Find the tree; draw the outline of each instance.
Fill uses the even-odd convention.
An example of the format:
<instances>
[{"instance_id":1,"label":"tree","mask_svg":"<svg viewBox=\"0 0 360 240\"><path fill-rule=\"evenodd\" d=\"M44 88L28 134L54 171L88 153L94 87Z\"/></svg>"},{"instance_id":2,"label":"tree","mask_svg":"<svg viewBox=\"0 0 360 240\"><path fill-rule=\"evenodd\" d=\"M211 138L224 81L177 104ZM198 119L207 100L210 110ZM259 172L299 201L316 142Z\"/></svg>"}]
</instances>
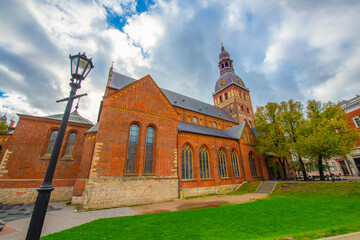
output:
<instances>
[{"instance_id":1,"label":"tree","mask_svg":"<svg viewBox=\"0 0 360 240\"><path fill-rule=\"evenodd\" d=\"M299 163L297 167L303 174L305 182L307 179L306 168L302 157L304 154L304 149L302 144L302 140L304 136L304 128L305 120L303 112L303 106L301 102L297 102L291 99L288 102L284 101L280 103L281 109L281 113L280 115L281 119L280 123L285 133L286 140L289 144L291 153L298 159Z\"/></svg>"},{"instance_id":2,"label":"tree","mask_svg":"<svg viewBox=\"0 0 360 240\"><path fill-rule=\"evenodd\" d=\"M347 156L355 146L355 140L359 137L357 131L349 123L347 115L341 107L338 105L330 102L323 105L320 101L310 100L308 103L306 112L308 120L306 121L304 133L305 137L301 140L301 144L304 148L305 153L315 164L319 171L320 180L325 180L324 175L324 169L323 160L329 159L336 156Z\"/></svg>"},{"instance_id":3,"label":"tree","mask_svg":"<svg viewBox=\"0 0 360 240\"><path fill-rule=\"evenodd\" d=\"M281 165L284 176L284 178L287 178L286 169L286 159L290 152L288 143L285 137L285 132L281 123L281 106L277 103L273 103L269 102L264 106L257 107L255 115L255 120L256 128L260 135L257 138L257 148L261 154L273 153L278 159Z\"/></svg>"},{"instance_id":4,"label":"tree","mask_svg":"<svg viewBox=\"0 0 360 240\"><path fill-rule=\"evenodd\" d=\"M8 127L6 123L7 122L1 121L0 124L0 134L3 134L7 132Z\"/></svg>"}]
</instances>

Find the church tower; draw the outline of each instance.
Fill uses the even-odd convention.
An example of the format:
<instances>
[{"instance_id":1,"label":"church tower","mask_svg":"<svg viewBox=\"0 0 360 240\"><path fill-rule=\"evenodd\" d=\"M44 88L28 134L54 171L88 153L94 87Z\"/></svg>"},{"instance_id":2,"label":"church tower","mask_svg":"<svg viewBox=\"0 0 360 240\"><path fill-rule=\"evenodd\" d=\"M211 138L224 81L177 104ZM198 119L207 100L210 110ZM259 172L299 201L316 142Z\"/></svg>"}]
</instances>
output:
<instances>
[{"instance_id":1,"label":"church tower","mask_svg":"<svg viewBox=\"0 0 360 240\"><path fill-rule=\"evenodd\" d=\"M226 110L239 124L246 120L250 126L250 127L254 127L254 119L252 105L249 90L245 85L243 81L240 77L235 74L233 66L233 62L230 58L230 54L226 51L222 43L221 44L221 51L219 55L219 62L220 76L217 81L215 87L215 92L213 93L214 105L221 108Z\"/></svg>"}]
</instances>

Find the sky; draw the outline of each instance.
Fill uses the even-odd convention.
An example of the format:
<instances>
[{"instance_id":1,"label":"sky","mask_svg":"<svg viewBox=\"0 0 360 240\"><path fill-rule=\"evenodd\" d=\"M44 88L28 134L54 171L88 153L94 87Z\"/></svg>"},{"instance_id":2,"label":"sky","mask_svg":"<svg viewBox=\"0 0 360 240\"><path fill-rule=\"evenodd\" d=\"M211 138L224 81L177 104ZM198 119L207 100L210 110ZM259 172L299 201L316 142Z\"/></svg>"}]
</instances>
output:
<instances>
[{"instance_id":1,"label":"sky","mask_svg":"<svg viewBox=\"0 0 360 240\"><path fill-rule=\"evenodd\" d=\"M95 66L82 84L77 94L89 93L80 100L78 112L95 123L103 94L106 86L109 70L112 63L116 72L138 79L149 74L160 87L212 104L212 97L219 74L218 57L221 41L230 54L236 74L241 77L250 93L254 109L269 102L278 102L291 99L305 103L310 99L336 102L353 98L360 92L360 1L304 0L300 1L290 0L255 0L251 1L237 0L228 1L218 0L101 0L0 0L0 115L7 114L8 119L18 120L16 113L39 116L62 113L66 105L55 101L69 95L70 65L69 54L85 53L92 59Z\"/></svg>"}]
</instances>

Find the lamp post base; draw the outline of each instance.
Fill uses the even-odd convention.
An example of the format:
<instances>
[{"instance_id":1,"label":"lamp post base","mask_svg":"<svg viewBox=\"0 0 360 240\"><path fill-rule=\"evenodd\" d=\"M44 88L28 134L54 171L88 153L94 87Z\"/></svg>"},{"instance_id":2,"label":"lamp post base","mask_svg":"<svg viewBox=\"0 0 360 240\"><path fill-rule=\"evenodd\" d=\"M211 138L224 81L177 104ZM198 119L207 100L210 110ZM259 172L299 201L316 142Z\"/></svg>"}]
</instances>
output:
<instances>
[{"instance_id":1,"label":"lamp post base","mask_svg":"<svg viewBox=\"0 0 360 240\"><path fill-rule=\"evenodd\" d=\"M36 240L40 238L41 232L43 225L51 193L54 189L53 186L46 186L42 185L37 189L38 193L37 199L34 207L32 216L31 221L29 226L29 230L27 234L26 240Z\"/></svg>"}]
</instances>

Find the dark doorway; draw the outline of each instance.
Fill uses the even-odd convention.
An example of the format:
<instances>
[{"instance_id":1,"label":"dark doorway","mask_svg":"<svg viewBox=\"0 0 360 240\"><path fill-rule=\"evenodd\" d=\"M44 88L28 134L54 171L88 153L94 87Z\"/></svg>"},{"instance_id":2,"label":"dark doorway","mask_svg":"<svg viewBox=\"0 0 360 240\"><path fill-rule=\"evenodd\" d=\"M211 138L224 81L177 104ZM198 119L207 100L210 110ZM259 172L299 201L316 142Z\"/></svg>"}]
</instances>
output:
<instances>
[{"instance_id":1,"label":"dark doorway","mask_svg":"<svg viewBox=\"0 0 360 240\"><path fill-rule=\"evenodd\" d=\"M347 167L345 163L345 161L339 161L341 167L345 176L348 176L349 174L348 168Z\"/></svg>"},{"instance_id":2,"label":"dark doorway","mask_svg":"<svg viewBox=\"0 0 360 240\"><path fill-rule=\"evenodd\" d=\"M360 173L360 158L354 158L354 161L357 168Z\"/></svg>"}]
</instances>

